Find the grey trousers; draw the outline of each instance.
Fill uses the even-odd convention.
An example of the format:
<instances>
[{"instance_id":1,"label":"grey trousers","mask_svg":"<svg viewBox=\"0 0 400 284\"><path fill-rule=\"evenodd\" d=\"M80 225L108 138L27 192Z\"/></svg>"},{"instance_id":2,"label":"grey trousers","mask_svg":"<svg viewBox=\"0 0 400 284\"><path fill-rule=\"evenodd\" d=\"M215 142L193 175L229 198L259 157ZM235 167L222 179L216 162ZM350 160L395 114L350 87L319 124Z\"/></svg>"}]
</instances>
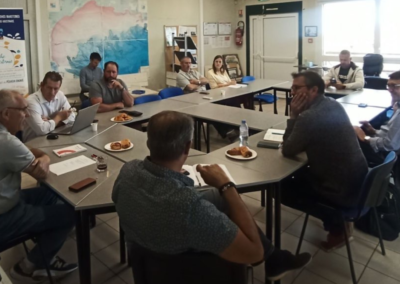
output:
<instances>
[{"instance_id":1,"label":"grey trousers","mask_svg":"<svg viewBox=\"0 0 400 284\"><path fill-rule=\"evenodd\" d=\"M26 189L21 191L21 197L19 203L9 211L0 215L0 244L27 233L33 233L38 235L38 241L44 254L46 262L49 263L56 254L61 248L73 227L74 227L75 216L73 207L63 203L51 190L44 187ZM39 269L43 269L45 264L37 244L28 254L28 260L34 264Z\"/></svg>"},{"instance_id":2,"label":"grey trousers","mask_svg":"<svg viewBox=\"0 0 400 284\"><path fill-rule=\"evenodd\" d=\"M229 208L224 198L223 199L219 193L219 190L215 188L212 189L204 190L203 191L199 190L199 192L205 200L209 201L210 203L214 204L217 209L222 212L229 216ZM257 227L264 250L264 260L267 260L274 250L275 249L270 240L267 239L267 238L260 228L257 225Z\"/></svg>"}]
</instances>

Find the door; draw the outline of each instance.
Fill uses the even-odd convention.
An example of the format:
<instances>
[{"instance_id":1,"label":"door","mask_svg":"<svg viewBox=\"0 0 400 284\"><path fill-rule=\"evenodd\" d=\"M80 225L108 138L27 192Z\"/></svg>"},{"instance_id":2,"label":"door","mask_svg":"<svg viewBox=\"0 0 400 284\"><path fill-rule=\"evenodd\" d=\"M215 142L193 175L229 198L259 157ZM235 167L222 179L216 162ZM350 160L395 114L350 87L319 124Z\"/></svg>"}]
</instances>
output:
<instances>
[{"instance_id":1,"label":"door","mask_svg":"<svg viewBox=\"0 0 400 284\"><path fill-rule=\"evenodd\" d=\"M284 80L291 80L291 73L298 71L294 66L298 65L299 29L298 13L289 13L285 14L278 14L259 16L250 16L250 32L251 36L250 43L250 66L251 74L257 78Z\"/></svg>"}]
</instances>

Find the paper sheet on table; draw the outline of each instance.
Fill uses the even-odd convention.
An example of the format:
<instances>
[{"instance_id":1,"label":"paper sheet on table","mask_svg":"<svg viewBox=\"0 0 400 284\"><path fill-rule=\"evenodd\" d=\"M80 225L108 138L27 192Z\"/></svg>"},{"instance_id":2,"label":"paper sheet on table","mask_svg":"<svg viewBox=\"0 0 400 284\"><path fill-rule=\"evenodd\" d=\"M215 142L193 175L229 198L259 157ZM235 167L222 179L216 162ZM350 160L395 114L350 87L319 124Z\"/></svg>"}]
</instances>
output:
<instances>
[{"instance_id":1,"label":"paper sheet on table","mask_svg":"<svg viewBox=\"0 0 400 284\"><path fill-rule=\"evenodd\" d=\"M247 87L247 85L245 84L237 84L235 85L230 85L229 88L240 88Z\"/></svg>"},{"instance_id":2,"label":"paper sheet on table","mask_svg":"<svg viewBox=\"0 0 400 284\"><path fill-rule=\"evenodd\" d=\"M62 175L69 172L97 163L95 161L83 155L73 158L57 163L51 164L49 168L50 168L50 171L58 176Z\"/></svg>"}]
</instances>

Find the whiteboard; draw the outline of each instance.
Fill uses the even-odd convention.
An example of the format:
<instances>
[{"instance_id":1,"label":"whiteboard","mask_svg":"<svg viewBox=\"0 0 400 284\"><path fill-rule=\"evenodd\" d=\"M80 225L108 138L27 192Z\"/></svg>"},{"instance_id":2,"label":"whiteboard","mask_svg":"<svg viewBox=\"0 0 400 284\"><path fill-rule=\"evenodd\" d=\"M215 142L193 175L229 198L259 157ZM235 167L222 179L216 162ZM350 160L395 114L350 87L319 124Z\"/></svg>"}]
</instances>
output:
<instances>
[{"instance_id":1,"label":"whiteboard","mask_svg":"<svg viewBox=\"0 0 400 284\"><path fill-rule=\"evenodd\" d=\"M216 22L204 22L203 29L203 35L207 36L210 35L217 35L218 33L218 23Z\"/></svg>"}]
</instances>

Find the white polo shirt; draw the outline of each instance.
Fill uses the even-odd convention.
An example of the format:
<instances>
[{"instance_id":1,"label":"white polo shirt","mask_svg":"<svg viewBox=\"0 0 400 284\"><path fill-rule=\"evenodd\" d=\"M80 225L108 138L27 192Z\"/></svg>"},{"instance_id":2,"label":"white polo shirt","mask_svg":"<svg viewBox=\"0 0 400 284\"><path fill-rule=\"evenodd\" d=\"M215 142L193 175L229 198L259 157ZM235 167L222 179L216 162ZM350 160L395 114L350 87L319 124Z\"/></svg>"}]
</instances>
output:
<instances>
[{"instance_id":1,"label":"white polo shirt","mask_svg":"<svg viewBox=\"0 0 400 284\"><path fill-rule=\"evenodd\" d=\"M45 135L50 132L56 128L55 122L53 119L57 112L64 110L69 110L71 107L66 97L63 92L59 91L53 100L49 102L44 98L40 90L37 92L32 94L27 98L29 115L26 119L26 124L23 131L23 137L24 143L38 136ZM70 117L66 120L62 121L66 124L72 123L75 119L75 114L71 113ZM47 120L43 120L44 116Z\"/></svg>"}]
</instances>

